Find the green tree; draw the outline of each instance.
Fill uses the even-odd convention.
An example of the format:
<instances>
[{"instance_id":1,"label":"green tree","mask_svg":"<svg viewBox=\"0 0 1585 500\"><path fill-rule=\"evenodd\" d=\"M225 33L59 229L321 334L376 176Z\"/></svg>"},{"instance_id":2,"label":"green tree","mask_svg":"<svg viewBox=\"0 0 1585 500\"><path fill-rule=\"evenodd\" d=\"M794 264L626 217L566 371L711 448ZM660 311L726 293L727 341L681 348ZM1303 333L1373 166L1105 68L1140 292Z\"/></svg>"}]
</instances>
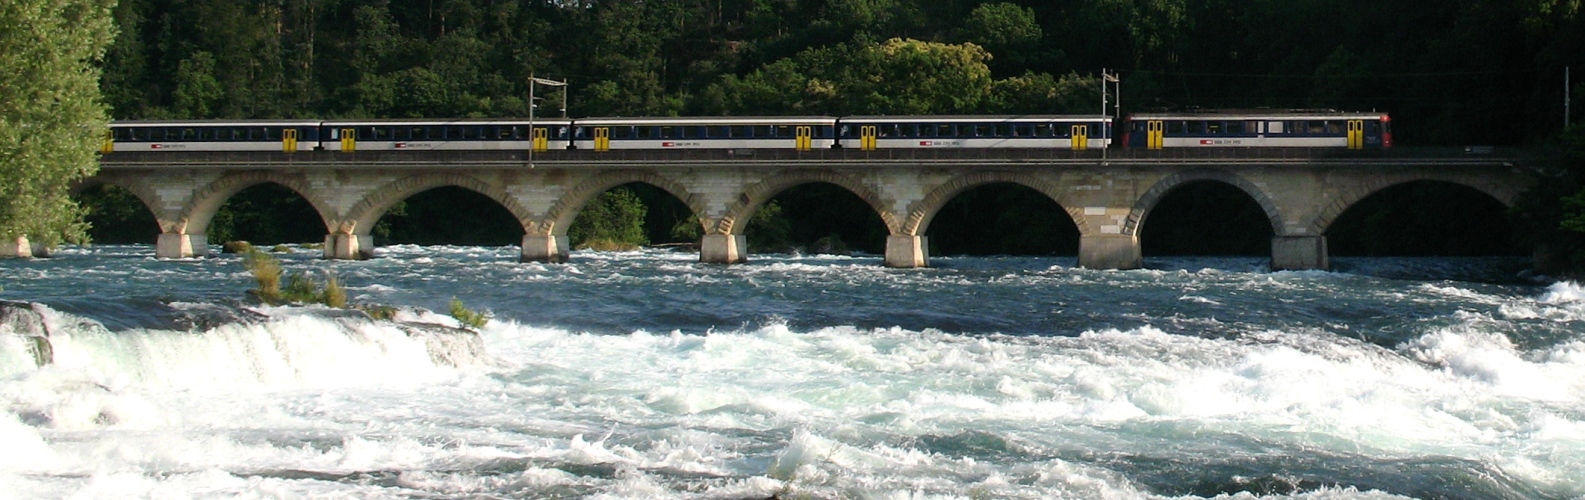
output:
<instances>
[{"instance_id":1,"label":"green tree","mask_svg":"<svg viewBox=\"0 0 1585 500\"><path fill-rule=\"evenodd\" d=\"M616 188L601 194L582 209L568 230L568 236L573 248L630 249L649 244L643 225L648 210L637 195L627 188Z\"/></svg>"},{"instance_id":2,"label":"green tree","mask_svg":"<svg viewBox=\"0 0 1585 500\"><path fill-rule=\"evenodd\" d=\"M1044 32L1036 20L1033 10L1009 3L988 3L981 5L973 10L965 21L964 34L968 41L985 47L999 58L1020 60L1035 50Z\"/></svg>"},{"instance_id":3,"label":"green tree","mask_svg":"<svg viewBox=\"0 0 1585 500\"><path fill-rule=\"evenodd\" d=\"M7 0L0 9L0 81L0 237L11 239L26 236L31 242L54 246L64 240L85 241L87 237L83 211L69 196L69 183L92 175L97 169L95 152L107 127L107 110L99 90L99 63L115 33L110 16L115 0Z\"/></svg>"}]
</instances>

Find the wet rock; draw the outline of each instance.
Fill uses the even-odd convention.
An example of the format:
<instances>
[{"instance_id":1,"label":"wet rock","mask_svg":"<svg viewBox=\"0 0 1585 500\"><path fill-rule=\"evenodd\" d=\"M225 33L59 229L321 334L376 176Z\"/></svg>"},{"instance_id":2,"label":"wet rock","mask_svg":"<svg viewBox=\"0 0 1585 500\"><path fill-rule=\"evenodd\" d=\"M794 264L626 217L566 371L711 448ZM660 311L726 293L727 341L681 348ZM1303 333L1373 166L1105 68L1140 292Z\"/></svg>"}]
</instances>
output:
<instances>
[{"instance_id":1,"label":"wet rock","mask_svg":"<svg viewBox=\"0 0 1585 500\"><path fill-rule=\"evenodd\" d=\"M36 365L41 367L53 362L53 348L49 341L49 330L44 318L37 305L31 303L10 301L0 301L0 334L9 334L21 336L28 340Z\"/></svg>"}]
</instances>

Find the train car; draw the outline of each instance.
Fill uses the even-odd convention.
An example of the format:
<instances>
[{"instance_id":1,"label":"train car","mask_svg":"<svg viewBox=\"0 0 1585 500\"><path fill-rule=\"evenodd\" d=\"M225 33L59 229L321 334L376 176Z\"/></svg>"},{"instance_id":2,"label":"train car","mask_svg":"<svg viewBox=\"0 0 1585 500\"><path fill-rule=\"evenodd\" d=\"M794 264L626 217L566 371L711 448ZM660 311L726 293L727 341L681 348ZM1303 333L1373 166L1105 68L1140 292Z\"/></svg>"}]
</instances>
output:
<instances>
[{"instance_id":1,"label":"train car","mask_svg":"<svg viewBox=\"0 0 1585 500\"><path fill-rule=\"evenodd\" d=\"M150 151L273 151L294 152L315 150L320 144L320 122L316 120L239 120L235 121L112 121L101 148L101 152Z\"/></svg>"},{"instance_id":2,"label":"train car","mask_svg":"<svg viewBox=\"0 0 1585 500\"><path fill-rule=\"evenodd\" d=\"M573 121L566 119L533 120L532 129L527 119L458 119L453 120L385 120L327 121L322 124L323 146L325 150L348 152L394 150L528 150L567 149Z\"/></svg>"},{"instance_id":3,"label":"train car","mask_svg":"<svg viewBox=\"0 0 1585 500\"><path fill-rule=\"evenodd\" d=\"M887 149L950 148L1056 148L1078 150L1109 147L1112 135L1112 118L1102 115L1040 115L988 116L860 116L839 118L840 147L864 150Z\"/></svg>"},{"instance_id":4,"label":"train car","mask_svg":"<svg viewBox=\"0 0 1585 500\"><path fill-rule=\"evenodd\" d=\"M1222 147L1288 147L1375 149L1392 147L1391 121L1388 114L1378 112L1358 113L1327 111L1230 111L1184 113L1143 113L1130 115L1125 142L1128 148L1143 149Z\"/></svg>"},{"instance_id":5,"label":"train car","mask_svg":"<svg viewBox=\"0 0 1585 500\"><path fill-rule=\"evenodd\" d=\"M803 117L706 117L592 118L575 120L574 144L575 148L602 151L617 149L655 149L664 150L687 149L793 149L802 150L831 148L835 143L836 117L807 116Z\"/></svg>"}]
</instances>

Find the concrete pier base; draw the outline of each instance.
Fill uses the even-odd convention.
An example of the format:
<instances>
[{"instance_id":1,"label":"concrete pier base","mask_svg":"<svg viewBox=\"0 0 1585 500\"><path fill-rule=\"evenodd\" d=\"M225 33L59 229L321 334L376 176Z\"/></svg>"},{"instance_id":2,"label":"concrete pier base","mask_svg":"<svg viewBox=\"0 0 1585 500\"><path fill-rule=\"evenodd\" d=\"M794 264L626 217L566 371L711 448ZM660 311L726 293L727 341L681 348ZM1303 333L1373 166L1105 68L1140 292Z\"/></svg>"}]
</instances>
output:
<instances>
[{"instance_id":1,"label":"concrete pier base","mask_svg":"<svg viewBox=\"0 0 1585 500\"><path fill-rule=\"evenodd\" d=\"M700 248L700 262L711 263L730 264L746 262L748 253L745 235L729 234L707 234L702 237Z\"/></svg>"},{"instance_id":2,"label":"concrete pier base","mask_svg":"<svg viewBox=\"0 0 1585 500\"><path fill-rule=\"evenodd\" d=\"M372 258L374 253L374 244L372 235L342 234L328 234L325 239L324 246L324 258L332 260L364 260Z\"/></svg>"},{"instance_id":3,"label":"concrete pier base","mask_svg":"<svg viewBox=\"0 0 1585 500\"><path fill-rule=\"evenodd\" d=\"M1090 269L1111 269L1120 270L1137 269L1142 267L1142 252L1137 236L1121 234L1081 235L1078 262L1079 266Z\"/></svg>"},{"instance_id":4,"label":"concrete pier base","mask_svg":"<svg viewBox=\"0 0 1585 500\"><path fill-rule=\"evenodd\" d=\"M885 252L885 266L895 268L913 268L926 267L928 263L928 238L921 236L899 235L889 235L887 241Z\"/></svg>"},{"instance_id":5,"label":"concrete pier base","mask_svg":"<svg viewBox=\"0 0 1585 500\"><path fill-rule=\"evenodd\" d=\"M526 235L523 240L520 262L538 262L561 263L568 261L570 250L568 236L546 236Z\"/></svg>"},{"instance_id":6,"label":"concrete pier base","mask_svg":"<svg viewBox=\"0 0 1585 500\"><path fill-rule=\"evenodd\" d=\"M34 251L34 247L25 236L19 236L12 240L0 241L0 257L7 258L30 258L35 256Z\"/></svg>"},{"instance_id":7,"label":"concrete pier base","mask_svg":"<svg viewBox=\"0 0 1585 500\"><path fill-rule=\"evenodd\" d=\"M1272 239L1272 254L1271 269L1275 271L1286 270L1329 270L1329 262L1326 238L1322 236L1277 236Z\"/></svg>"},{"instance_id":8,"label":"concrete pier base","mask_svg":"<svg viewBox=\"0 0 1585 500\"><path fill-rule=\"evenodd\" d=\"M202 234L161 233L158 237L156 245L156 258L188 258L208 255L207 236Z\"/></svg>"}]
</instances>

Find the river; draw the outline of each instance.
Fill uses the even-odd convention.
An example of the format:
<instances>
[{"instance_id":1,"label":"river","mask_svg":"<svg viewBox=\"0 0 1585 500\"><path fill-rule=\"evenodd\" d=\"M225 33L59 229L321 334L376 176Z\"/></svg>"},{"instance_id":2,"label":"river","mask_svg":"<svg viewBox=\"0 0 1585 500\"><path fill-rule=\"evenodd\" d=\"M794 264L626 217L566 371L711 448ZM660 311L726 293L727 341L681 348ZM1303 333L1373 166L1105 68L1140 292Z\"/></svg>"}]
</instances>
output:
<instances>
[{"instance_id":1,"label":"river","mask_svg":"<svg viewBox=\"0 0 1585 500\"><path fill-rule=\"evenodd\" d=\"M162 262L147 245L67 248L48 259L0 261L0 296L38 314L48 331L52 363L39 367L21 322L0 326L0 497L33 498L1116 498L1578 498L1585 494L1585 286L1519 278L1515 259L1335 258L1333 272L1266 272L1260 258L1146 258L1146 270L1077 270L1073 257L933 258L931 269L885 269L877 257L770 255L736 266L699 264L694 253L574 253L570 264L517 263L515 247L383 247L380 258L355 262L318 260L311 249L280 256L288 270L334 271L354 302L398 307L396 322L314 306L262 307L246 300L252 280L235 255ZM444 314L452 298L493 318L474 336Z\"/></svg>"}]
</instances>

